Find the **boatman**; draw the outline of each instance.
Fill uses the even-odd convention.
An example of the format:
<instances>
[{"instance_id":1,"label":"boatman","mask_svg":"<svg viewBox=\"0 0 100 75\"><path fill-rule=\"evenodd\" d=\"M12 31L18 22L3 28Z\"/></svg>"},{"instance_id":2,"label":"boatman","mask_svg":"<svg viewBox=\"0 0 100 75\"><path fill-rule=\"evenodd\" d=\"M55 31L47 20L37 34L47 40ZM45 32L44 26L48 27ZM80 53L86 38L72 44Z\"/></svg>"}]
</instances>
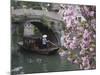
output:
<instances>
[{"instance_id":1,"label":"boatman","mask_svg":"<svg viewBox=\"0 0 100 75\"><path fill-rule=\"evenodd\" d=\"M48 40L47 39L47 35L43 35L42 38L42 42L43 48L47 48L47 44Z\"/></svg>"}]
</instances>

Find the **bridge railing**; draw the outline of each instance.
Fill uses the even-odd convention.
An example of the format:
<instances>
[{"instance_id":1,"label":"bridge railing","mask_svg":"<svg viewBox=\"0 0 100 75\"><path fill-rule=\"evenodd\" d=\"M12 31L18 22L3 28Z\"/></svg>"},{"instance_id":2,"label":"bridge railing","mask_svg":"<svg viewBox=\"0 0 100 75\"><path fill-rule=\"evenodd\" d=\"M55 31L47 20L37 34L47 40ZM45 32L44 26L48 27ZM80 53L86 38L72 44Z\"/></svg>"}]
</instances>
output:
<instances>
[{"instance_id":1,"label":"bridge railing","mask_svg":"<svg viewBox=\"0 0 100 75\"><path fill-rule=\"evenodd\" d=\"M28 9L14 9L16 10L12 10L12 14L11 12L12 16L26 16L31 18L32 17L36 17L36 18L40 17L44 15L48 17L53 19L62 21L63 20L61 16L55 12L46 11L42 10L38 10Z\"/></svg>"}]
</instances>

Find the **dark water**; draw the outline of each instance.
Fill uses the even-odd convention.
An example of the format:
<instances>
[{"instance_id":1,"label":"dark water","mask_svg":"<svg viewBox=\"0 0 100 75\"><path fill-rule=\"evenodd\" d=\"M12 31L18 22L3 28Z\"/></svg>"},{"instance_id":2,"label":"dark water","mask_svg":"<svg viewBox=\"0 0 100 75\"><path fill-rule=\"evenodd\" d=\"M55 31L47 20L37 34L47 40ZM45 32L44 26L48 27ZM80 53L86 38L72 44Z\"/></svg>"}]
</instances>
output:
<instances>
[{"instance_id":1,"label":"dark water","mask_svg":"<svg viewBox=\"0 0 100 75\"><path fill-rule=\"evenodd\" d=\"M18 37L18 32L17 35L13 35L12 37L12 41L11 44L12 42L11 49L11 73L12 75L21 74L36 73L48 72L63 71L67 71L78 70L79 68L79 66L71 63L68 61L67 62L67 57L60 57L57 53L53 55L47 56L49 55L40 55L32 52L28 52L21 50L20 49L17 45L17 44L15 43L19 41L23 39L19 36Z\"/></svg>"},{"instance_id":2,"label":"dark water","mask_svg":"<svg viewBox=\"0 0 100 75\"><path fill-rule=\"evenodd\" d=\"M61 57L57 54L51 55L47 56L49 55L41 55L37 54L24 51L17 50L19 51L13 51L11 56L12 58L12 69L11 67L12 73L11 71L12 75L20 74L19 73L21 74L22 73L28 74L26 73L35 73L48 72L61 71L65 71L76 70L80 68L76 65L71 63L66 60L68 58L66 57Z\"/></svg>"}]
</instances>

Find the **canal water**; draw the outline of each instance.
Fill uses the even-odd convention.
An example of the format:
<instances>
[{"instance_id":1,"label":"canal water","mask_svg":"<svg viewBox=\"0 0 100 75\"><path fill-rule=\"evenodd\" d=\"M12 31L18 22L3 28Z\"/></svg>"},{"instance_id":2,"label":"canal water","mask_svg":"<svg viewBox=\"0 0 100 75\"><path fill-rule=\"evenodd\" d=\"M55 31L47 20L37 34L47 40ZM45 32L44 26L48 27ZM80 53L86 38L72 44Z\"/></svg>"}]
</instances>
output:
<instances>
[{"instance_id":1,"label":"canal water","mask_svg":"<svg viewBox=\"0 0 100 75\"><path fill-rule=\"evenodd\" d=\"M57 53L52 55L42 55L31 52L25 51L19 48L16 43L21 40L22 40L22 36L19 36L23 34L16 33L16 36L14 31L14 34L11 39L12 40L11 43L11 73L12 75L21 74L25 74L38 73L51 72L66 71L78 70L79 68L79 66L75 64L73 64L68 61L67 62L67 58L66 56L64 57L60 57Z\"/></svg>"},{"instance_id":2,"label":"canal water","mask_svg":"<svg viewBox=\"0 0 100 75\"><path fill-rule=\"evenodd\" d=\"M60 57L57 53L53 55L41 55L34 53L25 51L18 49L20 50L14 51L12 51L11 58L12 56L11 65L11 71L12 75L21 74L36 73L48 72L61 71L67 71L78 70L79 68L79 66L71 63L68 61L67 62L67 57Z\"/></svg>"}]
</instances>

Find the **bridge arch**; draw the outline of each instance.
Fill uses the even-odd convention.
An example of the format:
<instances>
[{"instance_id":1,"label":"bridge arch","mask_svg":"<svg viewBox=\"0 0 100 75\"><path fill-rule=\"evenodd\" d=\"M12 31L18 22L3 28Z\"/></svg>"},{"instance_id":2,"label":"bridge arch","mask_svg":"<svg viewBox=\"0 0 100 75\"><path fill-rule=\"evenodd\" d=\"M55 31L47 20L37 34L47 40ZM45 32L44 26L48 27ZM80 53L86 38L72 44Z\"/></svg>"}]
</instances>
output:
<instances>
[{"instance_id":1,"label":"bridge arch","mask_svg":"<svg viewBox=\"0 0 100 75\"><path fill-rule=\"evenodd\" d=\"M35 19L33 20L27 20L24 24L24 25L30 23L36 27L38 28L42 35L45 34L49 35L48 36L48 39L59 46L60 44L60 39L59 35L55 33L55 30L54 30L47 25L44 24L41 20L42 19Z\"/></svg>"}]
</instances>

